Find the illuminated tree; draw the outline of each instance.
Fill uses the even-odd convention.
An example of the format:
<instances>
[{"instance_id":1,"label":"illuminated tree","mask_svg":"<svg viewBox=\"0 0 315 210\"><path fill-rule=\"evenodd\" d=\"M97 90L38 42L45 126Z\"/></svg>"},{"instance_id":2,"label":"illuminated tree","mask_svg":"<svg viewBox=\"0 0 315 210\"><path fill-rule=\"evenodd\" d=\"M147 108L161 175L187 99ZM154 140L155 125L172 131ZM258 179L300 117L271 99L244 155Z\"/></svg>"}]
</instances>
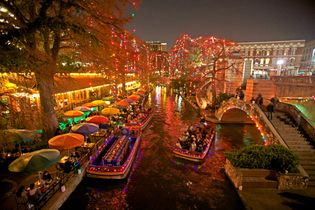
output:
<instances>
[{"instance_id":1,"label":"illuminated tree","mask_svg":"<svg viewBox=\"0 0 315 210\"><path fill-rule=\"evenodd\" d=\"M110 50L113 53L111 54L112 60L112 79L114 87L121 83L122 83L122 94L125 95L126 93L125 85L126 81L126 74L133 74L137 75L140 80L144 85L147 80L146 74L150 71L148 60L149 54L148 48L144 42L140 39L129 32L124 30L124 33L117 33L113 28L112 32L112 36ZM113 90L117 91L117 87Z\"/></svg>"},{"instance_id":2,"label":"illuminated tree","mask_svg":"<svg viewBox=\"0 0 315 210\"><path fill-rule=\"evenodd\" d=\"M0 2L0 19L2 20L0 24L0 65L2 71L33 72L37 81L41 100L42 123L48 137L52 135L58 124L54 109L53 93L54 79L54 74L59 71L64 71L64 67L72 67L74 62L78 63L82 66L108 64L111 58L107 50L111 36L110 30L114 27L119 31L122 26L127 20L123 15L123 9L129 4L135 5L137 1L121 0L92 0L90 1L80 0L8 0Z\"/></svg>"},{"instance_id":3,"label":"illuminated tree","mask_svg":"<svg viewBox=\"0 0 315 210\"><path fill-rule=\"evenodd\" d=\"M199 93L203 91L206 84L211 84L212 106L215 107L215 101L217 90L223 92L225 79L225 73L229 70L233 70L237 74L239 65L236 61L235 52L230 49L236 43L216 38L212 36L208 37L199 37L195 39L192 38L187 35L183 35L176 43L172 49L170 54L171 66L173 70L172 78L181 78L187 83L198 82L199 86L197 89Z\"/></svg>"}]
</instances>

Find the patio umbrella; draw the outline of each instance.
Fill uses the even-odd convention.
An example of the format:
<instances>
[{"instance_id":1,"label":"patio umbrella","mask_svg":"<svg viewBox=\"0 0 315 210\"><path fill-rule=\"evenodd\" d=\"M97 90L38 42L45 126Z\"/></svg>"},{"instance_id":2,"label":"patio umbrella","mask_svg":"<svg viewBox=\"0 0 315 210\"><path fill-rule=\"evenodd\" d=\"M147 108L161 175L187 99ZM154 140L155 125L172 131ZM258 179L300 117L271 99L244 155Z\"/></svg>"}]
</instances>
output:
<instances>
[{"instance_id":1,"label":"patio umbrella","mask_svg":"<svg viewBox=\"0 0 315 210\"><path fill-rule=\"evenodd\" d=\"M129 104L133 102L133 100L127 98L122 100L125 101L129 103Z\"/></svg>"},{"instance_id":2,"label":"patio umbrella","mask_svg":"<svg viewBox=\"0 0 315 210\"><path fill-rule=\"evenodd\" d=\"M94 116L88 117L86 120L86 122L90 123L101 124L108 124L110 122L108 118L104 116L96 115Z\"/></svg>"},{"instance_id":3,"label":"patio umbrella","mask_svg":"<svg viewBox=\"0 0 315 210\"><path fill-rule=\"evenodd\" d=\"M134 101L138 101L140 98L140 96L138 95L131 95L127 98L133 100Z\"/></svg>"},{"instance_id":4,"label":"patio umbrella","mask_svg":"<svg viewBox=\"0 0 315 210\"><path fill-rule=\"evenodd\" d=\"M84 136L80 134L76 133L66 133L68 134L64 134L56 136L52 138L48 141L49 147L52 148L61 150L66 149L71 149L80 146L84 144Z\"/></svg>"},{"instance_id":5,"label":"patio umbrella","mask_svg":"<svg viewBox=\"0 0 315 210\"><path fill-rule=\"evenodd\" d=\"M139 91L135 93L135 95L139 95L143 97L145 94L146 93L142 92Z\"/></svg>"},{"instance_id":6,"label":"patio umbrella","mask_svg":"<svg viewBox=\"0 0 315 210\"><path fill-rule=\"evenodd\" d=\"M126 101L122 100L116 103L117 106L125 107L129 106L129 103Z\"/></svg>"},{"instance_id":7,"label":"patio umbrella","mask_svg":"<svg viewBox=\"0 0 315 210\"><path fill-rule=\"evenodd\" d=\"M77 117L83 116L85 114L81 111L75 110L71 110L66 112L65 111L64 116L72 118Z\"/></svg>"},{"instance_id":8,"label":"patio umbrella","mask_svg":"<svg viewBox=\"0 0 315 210\"><path fill-rule=\"evenodd\" d=\"M109 108L104 108L101 112L102 114L107 115L111 115L120 114L120 110L116 108L111 108L113 107Z\"/></svg>"},{"instance_id":9,"label":"patio umbrella","mask_svg":"<svg viewBox=\"0 0 315 210\"><path fill-rule=\"evenodd\" d=\"M81 106L85 107L92 108L94 107L97 107L98 105L94 103L90 102L92 103L86 103Z\"/></svg>"},{"instance_id":10,"label":"patio umbrella","mask_svg":"<svg viewBox=\"0 0 315 210\"><path fill-rule=\"evenodd\" d=\"M91 112L91 109L89 107L79 106L77 107L76 107L72 110L75 110L85 112Z\"/></svg>"},{"instance_id":11,"label":"patio umbrella","mask_svg":"<svg viewBox=\"0 0 315 210\"><path fill-rule=\"evenodd\" d=\"M59 160L60 153L58 150L54 149L42 149L33 152L27 153L21 156L12 162L8 167L9 171L14 172L34 172L42 170L48 168L54 164Z\"/></svg>"},{"instance_id":12,"label":"patio umbrella","mask_svg":"<svg viewBox=\"0 0 315 210\"><path fill-rule=\"evenodd\" d=\"M97 132L99 130L99 126L93 123L82 123L80 124L74 125L71 129L72 132L81 134L86 135L87 135Z\"/></svg>"},{"instance_id":13,"label":"patio umbrella","mask_svg":"<svg viewBox=\"0 0 315 210\"><path fill-rule=\"evenodd\" d=\"M92 103L98 106L105 105L105 101L101 100L95 100L90 103Z\"/></svg>"}]
</instances>

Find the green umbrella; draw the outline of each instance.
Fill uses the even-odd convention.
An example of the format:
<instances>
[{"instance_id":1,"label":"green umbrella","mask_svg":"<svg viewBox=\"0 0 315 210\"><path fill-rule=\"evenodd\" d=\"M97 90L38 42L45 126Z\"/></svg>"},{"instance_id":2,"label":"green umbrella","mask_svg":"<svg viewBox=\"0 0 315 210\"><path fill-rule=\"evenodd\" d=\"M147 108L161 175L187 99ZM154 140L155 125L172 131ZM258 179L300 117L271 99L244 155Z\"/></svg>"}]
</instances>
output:
<instances>
[{"instance_id":1,"label":"green umbrella","mask_svg":"<svg viewBox=\"0 0 315 210\"><path fill-rule=\"evenodd\" d=\"M58 162L59 161L60 153L58 150L54 149L43 149L24 154L15 160L9 165L8 169L12 172L35 172L49 168L52 165Z\"/></svg>"}]
</instances>

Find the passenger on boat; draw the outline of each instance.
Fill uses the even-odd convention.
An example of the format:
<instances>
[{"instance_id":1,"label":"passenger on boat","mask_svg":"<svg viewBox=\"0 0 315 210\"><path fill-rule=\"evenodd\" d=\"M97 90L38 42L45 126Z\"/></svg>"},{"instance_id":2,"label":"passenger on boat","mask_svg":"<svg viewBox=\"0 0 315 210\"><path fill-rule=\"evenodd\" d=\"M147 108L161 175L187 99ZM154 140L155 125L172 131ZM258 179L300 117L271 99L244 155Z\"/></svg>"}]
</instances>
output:
<instances>
[{"instance_id":1,"label":"passenger on boat","mask_svg":"<svg viewBox=\"0 0 315 210\"><path fill-rule=\"evenodd\" d=\"M199 152L203 152L203 148L202 144L199 144L196 151Z\"/></svg>"},{"instance_id":2,"label":"passenger on boat","mask_svg":"<svg viewBox=\"0 0 315 210\"><path fill-rule=\"evenodd\" d=\"M181 145L179 141L179 139L176 144L176 148L177 147L180 149L182 149Z\"/></svg>"},{"instance_id":3,"label":"passenger on boat","mask_svg":"<svg viewBox=\"0 0 315 210\"><path fill-rule=\"evenodd\" d=\"M52 183L53 179L51 175L48 171L44 171L42 179L44 180L45 184L46 185L50 185L48 184Z\"/></svg>"},{"instance_id":4,"label":"passenger on boat","mask_svg":"<svg viewBox=\"0 0 315 210\"><path fill-rule=\"evenodd\" d=\"M194 152L195 151L197 146L195 140L194 138L190 148L190 151Z\"/></svg>"}]
</instances>

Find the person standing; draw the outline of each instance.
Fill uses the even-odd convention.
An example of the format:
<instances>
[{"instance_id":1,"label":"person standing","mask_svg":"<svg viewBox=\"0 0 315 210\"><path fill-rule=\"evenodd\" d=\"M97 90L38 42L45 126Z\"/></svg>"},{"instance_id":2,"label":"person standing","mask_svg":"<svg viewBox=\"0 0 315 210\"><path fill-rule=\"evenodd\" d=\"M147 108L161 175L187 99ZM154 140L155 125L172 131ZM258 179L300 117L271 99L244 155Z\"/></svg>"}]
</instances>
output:
<instances>
[{"instance_id":1,"label":"person standing","mask_svg":"<svg viewBox=\"0 0 315 210\"><path fill-rule=\"evenodd\" d=\"M255 101L257 105L262 106L263 104L263 98L260 92L258 95L258 96Z\"/></svg>"},{"instance_id":2,"label":"person standing","mask_svg":"<svg viewBox=\"0 0 315 210\"><path fill-rule=\"evenodd\" d=\"M269 120L272 120L272 115L274 111L274 104L275 103L271 102L267 105L267 116Z\"/></svg>"},{"instance_id":3,"label":"person standing","mask_svg":"<svg viewBox=\"0 0 315 210\"><path fill-rule=\"evenodd\" d=\"M243 90L240 90L239 93L239 98L240 100L244 100L244 95L245 97Z\"/></svg>"}]
</instances>

